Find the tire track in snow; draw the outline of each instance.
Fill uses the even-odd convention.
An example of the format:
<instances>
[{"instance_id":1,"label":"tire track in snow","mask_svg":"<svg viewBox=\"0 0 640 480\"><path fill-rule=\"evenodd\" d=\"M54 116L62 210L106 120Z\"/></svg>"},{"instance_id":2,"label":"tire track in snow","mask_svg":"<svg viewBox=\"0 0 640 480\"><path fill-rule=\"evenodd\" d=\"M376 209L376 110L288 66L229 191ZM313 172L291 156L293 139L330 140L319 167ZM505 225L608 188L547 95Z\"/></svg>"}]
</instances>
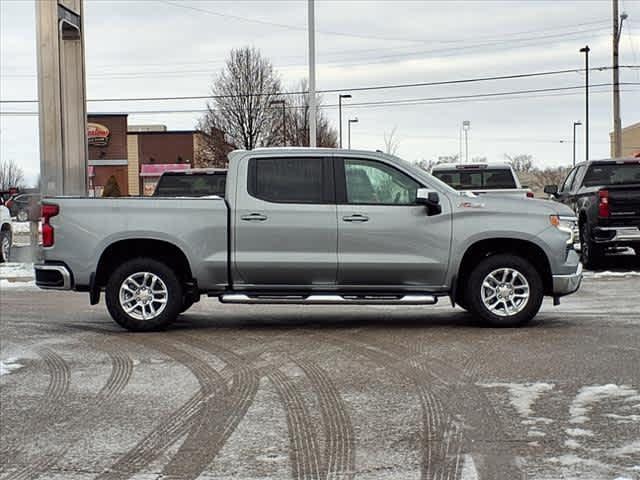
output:
<instances>
[{"instance_id":1,"label":"tire track in snow","mask_svg":"<svg viewBox=\"0 0 640 480\"><path fill-rule=\"evenodd\" d=\"M87 421L96 422L95 416L100 416L103 405L121 392L127 386L133 371L133 363L130 357L122 352L102 344L98 347L105 350L111 361L111 372L105 384L100 390L86 409L77 413L68 413L67 417L73 417L73 423L83 423ZM82 435L81 429L68 429L79 432L72 439L52 452L44 452L40 459L31 460L29 465L14 473L10 478L14 480L24 480L37 478L49 471L58 463Z\"/></svg>"},{"instance_id":2,"label":"tire track in snow","mask_svg":"<svg viewBox=\"0 0 640 480\"><path fill-rule=\"evenodd\" d=\"M224 396L228 394L227 387L221 375L207 363L196 356L159 338L149 335L144 337L144 341L133 338L131 339L141 346L151 348L167 356L181 365L187 367L197 380L200 387L197 393L193 395L179 408L166 418L117 461L105 472L96 478L103 480L119 480L129 478L139 472L158 457L168 448L189 432L199 417L202 409L206 409L210 402L216 402L219 396Z\"/></svg>"},{"instance_id":3,"label":"tire track in snow","mask_svg":"<svg viewBox=\"0 0 640 480\"><path fill-rule=\"evenodd\" d=\"M245 416L254 399L259 387L259 377L254 369L249 366L250 361L230 350L195 335L181 334L177 336L190 345L214 355L223 360L227 365L221 372L223 379L231 382L228 396L211 403L199 413L200 421L191 428L184 442L163 470L163 478L181 480L195 479L210 465Z\"/></svg>"},{"instance_id":4,"label":"tire track in snow","mask_svg":"<svg viewBox=\"0 0 640 480\"><path fill-rule=\"evenodd\" d=\"M327 480L340 478L353 479L355 472L355 437L352 424L345 405L335 386L325 371L311 362L304 360L294 360L311 382L318 398L325 431L327 444L324 454L323 469L326 473Z\"/></svg>"}]
</instances>

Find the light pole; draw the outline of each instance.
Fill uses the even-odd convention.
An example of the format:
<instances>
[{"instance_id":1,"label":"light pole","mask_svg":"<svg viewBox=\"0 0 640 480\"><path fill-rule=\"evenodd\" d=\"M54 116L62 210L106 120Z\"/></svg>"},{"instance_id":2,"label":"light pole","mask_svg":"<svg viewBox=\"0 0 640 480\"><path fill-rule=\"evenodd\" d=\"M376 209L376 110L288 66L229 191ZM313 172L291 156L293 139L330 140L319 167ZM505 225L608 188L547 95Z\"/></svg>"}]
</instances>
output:
<instances>
[{"instance_id":1,"label":"light pole","mask_svg":"<svg viewBox=\"0 0 640 480\"><path fill-rule=\"evenodd\" d=\"M286 107L284 99L279 99L281 100L274 100L269 103L270 106L281 105L282 105L282 138L283 146L286 146Z\"/></svg>"},{"instance_id":2,"label":"light pole","mask_svg":"<svg viewBox=\"0 0 640 480\"><path fill-rule=\"evenodd\" d=\"M581 126L583 124L579 121L577 122L573 122L573 167L575 167L576 163L576 128L577 126Z\"/></svg>"},{"instance_id":3,"label":"light pole","mask_svg":"<svg viewBox=\"0 0 640 480\"><path fill-rule=\"evenodd\" d=\"M357 117L356 118L348 120L348 149L351 149L351 124L354 123L358 123L359 121Z\"/></svg>"},{"instance_id":4,"label":"light pole","mask_svg":"<svg viewBox=\"0 0 640 480\"><path fill-rule=\"evenodd\" d=\"M462 125L464 133L465 141L465 163L468 163L469 159L469 150L468 137L468 133L470 129L470 122L469 120L465 120Z\"/></svg>"},{"instance_id":5,"label":"light pole","mask_svg":"<svg viewBox=\"0 0 640 480\"><path fill-rule=\"evenodd\" d=\"M626 13L622 13L618 18L618 0L613 0L613 109L614 129L614 157L619 159L622 155L622 132L620 110L619 68L619 45L623 22L628 17Z\"/></svg>"},{"instance_id":6,"label":"light pole","mask_svg":"<svg viewBox=\"0 0 640 480\"><path fill-rule=\"evenodd\" d=\"M316 147L317 141L316 131L317 127L316 104L316 76L315 53L315 11L314 0L308 0L308 27L309 69L309 96L308 100L309 106L309 147Z\"/></svg>"},{"instance_id":7,"label":"light pole","mask_svg":"<svg viewBox=\"0 0 640 480\"><path fill-rule=\"evenodd\" d=\"M589 161L589 55L590 49L588 45L580 49L580 53L585 53L585 160Z\"/></svg>"},{"instance_id":8,"label":"light pole","mask_svg":"<svg viewBox=\"0 0 640 480\"><path fill-rule=\"evenodd\" d=\"M352 94L339 94L339 146L341 149L343 145L342 138L342 99L348 99L352 98Z\"/></svg>"}]
</instances>

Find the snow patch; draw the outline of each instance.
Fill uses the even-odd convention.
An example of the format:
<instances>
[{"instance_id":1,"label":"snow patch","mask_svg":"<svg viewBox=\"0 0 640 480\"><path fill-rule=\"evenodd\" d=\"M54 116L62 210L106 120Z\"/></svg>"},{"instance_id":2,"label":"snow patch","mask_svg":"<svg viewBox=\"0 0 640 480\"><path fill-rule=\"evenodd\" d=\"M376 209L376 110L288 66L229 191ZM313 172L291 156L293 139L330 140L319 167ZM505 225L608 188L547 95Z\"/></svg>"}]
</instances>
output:
<instances>
[{"instance_id":1,"label":"snow patch","mask_svg":"<svg viewBox=\"0 0 640 480\"><path fill-rule=\"evenodd\" d=\"M618 421L618 423L636 423L636 422L640 423L640 415L627 415L609 414L605 414L602 416L613 419Z\"/></svg>"},{"instance_id":2,"label":"snow patch","mask_svg":"<svg viewBox=\"0 0 640 480\"><path fill-rule=\"evenodd\" d=\"M589 277L598 278L617 278L636 277L640 277L640 272L634 271L604 271L602 272L594 272L590 275L586 275Z\"/></svg>"},{"instance_id":3,"label":"snow patch","mask_svg":"<svg viewBox=\"0 0 640 480\"><path fill-rule=\"evenodd\" d=\"M591 437L594 435L592 431L584 429L578 428L573 428L569 429L566 429L566 433L571 436L577 437L578 436L587 436Z\"/></svg>"},{"instance_id":4,"label":"snow patch","mask_svg":"<svg viewBox=\"0 0 640 480\"><path fill-rule=\"evenodd\" d=\"M30 233L30 222L19 222L15 221L13 222L12 223L12 232L15 234Z\"/></svg>"},{"instance_id":5,"label":"snow patch","mask_svg":"<svg viewBox=\"0 0 640 480\"><path fill-rule=\"evenodd\" d=\"M591 409L591 405L608 399L618 399L638 395L637 390L625 385L620 386L613 384L601 385L589 386L581 388L571 405L569 410L570 416L570 423L579 424L586 423L589 419L588 414Z\"/></svg>"},{"instance_id":6,"label":"snow patch","mask_svg":"<svg viewBox=\"0 0 640 480\"><path fill-rule=\"evenodd\" d=\"M0 360L0 376L9 374L13 371L23 367L23 365L19 363L16 358L10 358L5 360Z\"/></svg>"},{"instance_id":7,"label":"snow patch","mask_svg":"<svg viewBox=\"0 0 640 480\"><path fill-rule=\"evenodd\" d=\"M6 279L0 279L0 290L11 289L28 289L37 288L35 282L36 281L10 281Z\"/></svg>"},{"instance_id":8,"label":"snow patch","mask_svg":"<svg viewBox=\"0 0 640 480\"><path fill-rule=\"evenodd\" d=\"M573 449L577 449L581 447L580 443L573 439L567 439L564 444L568 448Z\"/></svg>"},{"instance_id":9,"label":"snow patch","mask_svg":"<svg viewBox=\"0 0 640 480\"><path fill-rule=\"evenodd\" d=\"M34 268L33 263L25 263L9 262L0 264L0 279L5 279L24 278L29 279L34 277Z\"/></svg>"},{"instance_id":10,"label":"snow patch","mask_svg":"<svg viewBox=\"0 0 640 480\"><path fill-rule=\"evenodd\" d=\"M479 480L479 476L473 459L471 455L465 453L464 457L462 469L461 474L461 480Z\"/></svg>"},{"instance_id":11,"label":"snow patch","mask_svg":"<svg viewBox=\"0 0 640 480\"><path fill-rule=\"evenodd\" d=\"M523 384L513 383L495 383L481 384L481 386L489 388L506 388L509 392L511 404L522 417L530 417L533 413L532 406L540 397L544 393L554 389L554 384L538 382L539 383L527 383Z\"/></svg>"},{"instance_id":12,"label":"snow patch","mask_svg":"<svg viewBox=\"0 0 640 480\"><path fill-rule=\"evenodd\" d=\"M640 440L631 443L615 449L609 450L609 454L612 456L623 456L632 455L640 453Z\"/></svg>"}]
</instances>

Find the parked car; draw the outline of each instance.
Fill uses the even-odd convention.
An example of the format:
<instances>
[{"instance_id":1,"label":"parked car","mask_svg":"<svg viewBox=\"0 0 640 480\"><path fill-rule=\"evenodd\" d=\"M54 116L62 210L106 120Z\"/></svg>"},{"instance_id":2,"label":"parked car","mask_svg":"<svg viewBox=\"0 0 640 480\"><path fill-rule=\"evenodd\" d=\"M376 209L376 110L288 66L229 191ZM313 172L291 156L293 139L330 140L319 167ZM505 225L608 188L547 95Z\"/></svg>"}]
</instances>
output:
<instances>
[{"instance_id":1,"label":"parked car","mask_svg":"<svg viewBox=\"0 0 640 480\"><path fill-rule=\"evenodd\" d=\"M23 222L30 220L37 220L39 208L40 194L38 193L21 193L11 197L5 202L5 206L9 209L11 216L16 218L18 221Z\"/></svg>"},{"instance_id":2,"label":"parked car","mask_svg":"<svg viewBox=\"0 0 640 480\"><path fill-rule=\"evenodd\" d=\"M91 304L96 304L104 290L108 310L115 321L129 330L153 330L168 325L203 294L217 297L221 302L248 304L435 304L440 297L447 297L493 326L523 326L536 315L546 294L558 299L579 289L583 270L573 246L575 218L569 208L555 202L514 198L508 202L490 195L480 200L461 194L412 164L382 153L331 149L283 148L231 152L225 198L46 198L42 206L42 237L44 262L34 267L38 287L89 292Z\"/></svg>"},{"instance_id":3,"label":"parked car","mask_svg":"<svg viewBox=\"0 0 640 480\"><path fill-rule=\"evenodd\" d=\"M11 217L8 208L0 204L0 263L9 261L11 247L12 245L12 226Z\"/></svg>"},{"instance_id":4,"label":"parked car","mask_svg":"<svg viewBox=\"0 0 640 480\"><path fill-rule=\"evenodd\" d=\"M530 188L522 186L515 171L509 163L479 163L465 164L447 163L434 166L431 171L432 175L459 191L471 192L478 195L483 194L504 195L533 198L534 194Z\"/></svg>"},{"instance_id":5,"label":"parked car","mask_svg":"<svg viewBox=\"0 0 640 480\"><path fill-rule=\"evenodd\" d=\"M153 197L196 197L216 195L223 197L225 193L227 169L206 168L201 169L193 169L163 172L156 186Z\"/></svg>"},{"instance_id":6,"label":"parked car","mask_svg":"<svg viewBox=\"0 0 640 480\"><path fill-rule=\"evenodd\" d=\"M574 211L579 221L580 240L583 263L589 267L597 266L608 247L632 247L635 251L636 255L640 255L640 159L611 160L582 162L571 170L560 187L553 185L546 186L544 191L558 201L567 205Z\"/></svg>"}]
</instances>

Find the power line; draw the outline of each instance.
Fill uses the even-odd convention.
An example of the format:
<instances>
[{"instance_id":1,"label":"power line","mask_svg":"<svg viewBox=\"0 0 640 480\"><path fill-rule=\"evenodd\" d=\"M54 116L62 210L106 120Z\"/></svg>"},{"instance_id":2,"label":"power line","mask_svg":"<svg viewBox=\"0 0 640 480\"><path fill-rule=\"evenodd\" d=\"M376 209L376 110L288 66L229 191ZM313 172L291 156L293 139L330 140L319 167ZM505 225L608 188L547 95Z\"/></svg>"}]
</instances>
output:
<instances>
[{"instance_id":1,"label":"power line","mask_svg":"<svg viewBox=\"0 0 640 480\"><path fill-rule=\"evenodd\" d=\"M381 85L373 86L318 90L322 94L345 92L370 91L431 86L462 84L490 81L509 80L585 72L584 68L577 69L571 69L504 75L429 82L423 82L400 84ZM86 102L128 102L151 101L196 100L204 100L264 96L278 96L307 95L308 91L297 91L293 92L260 92L248 94L226 95L171 96L157 97L106 98L102 99L90 99ZM25 103L38 103L34 100L0 100L0 103L12 104ZM611 66L591 67L589 71L598 71L611 70ZM619 68L640 69L640 65L624 65Z\"/></svg>"},{"instance_id":2,"label":"power line","mask_svg":"<svg viewBox=\"0 0 640 480\"><path fill-rule=\"evenodd\" d=\"M566 92L572 90L580 90L585 87L579 84L578 86L520 90L469 95L402 99L385 101L350 103L347 107L370 108L392 106L406 106L445 103L461 103L480 100L515 99L522 99L524 94L526 99L563 95L581 94L581 92ZM139 110L128 110L127 114L170 114L193 113L207 113L209 109L198 109ZM38 112L3 111L0 115L11 116L31 116L38 115ZM610 87L611 83L591 84L591 88ZM320 109L337 108L339 104L320 105ZM620 85L631 86L639 86L640 82L624 82ZM287 106L286 109L299 109L306 108L305 106ZM593 91L593 94L609 93L607 91ZM105 114L112 112L93 112L94 115ZM532 95L540 92L542 95ZM630 90L620 90L624 92Z\"/></svg>"}]
</instances>

